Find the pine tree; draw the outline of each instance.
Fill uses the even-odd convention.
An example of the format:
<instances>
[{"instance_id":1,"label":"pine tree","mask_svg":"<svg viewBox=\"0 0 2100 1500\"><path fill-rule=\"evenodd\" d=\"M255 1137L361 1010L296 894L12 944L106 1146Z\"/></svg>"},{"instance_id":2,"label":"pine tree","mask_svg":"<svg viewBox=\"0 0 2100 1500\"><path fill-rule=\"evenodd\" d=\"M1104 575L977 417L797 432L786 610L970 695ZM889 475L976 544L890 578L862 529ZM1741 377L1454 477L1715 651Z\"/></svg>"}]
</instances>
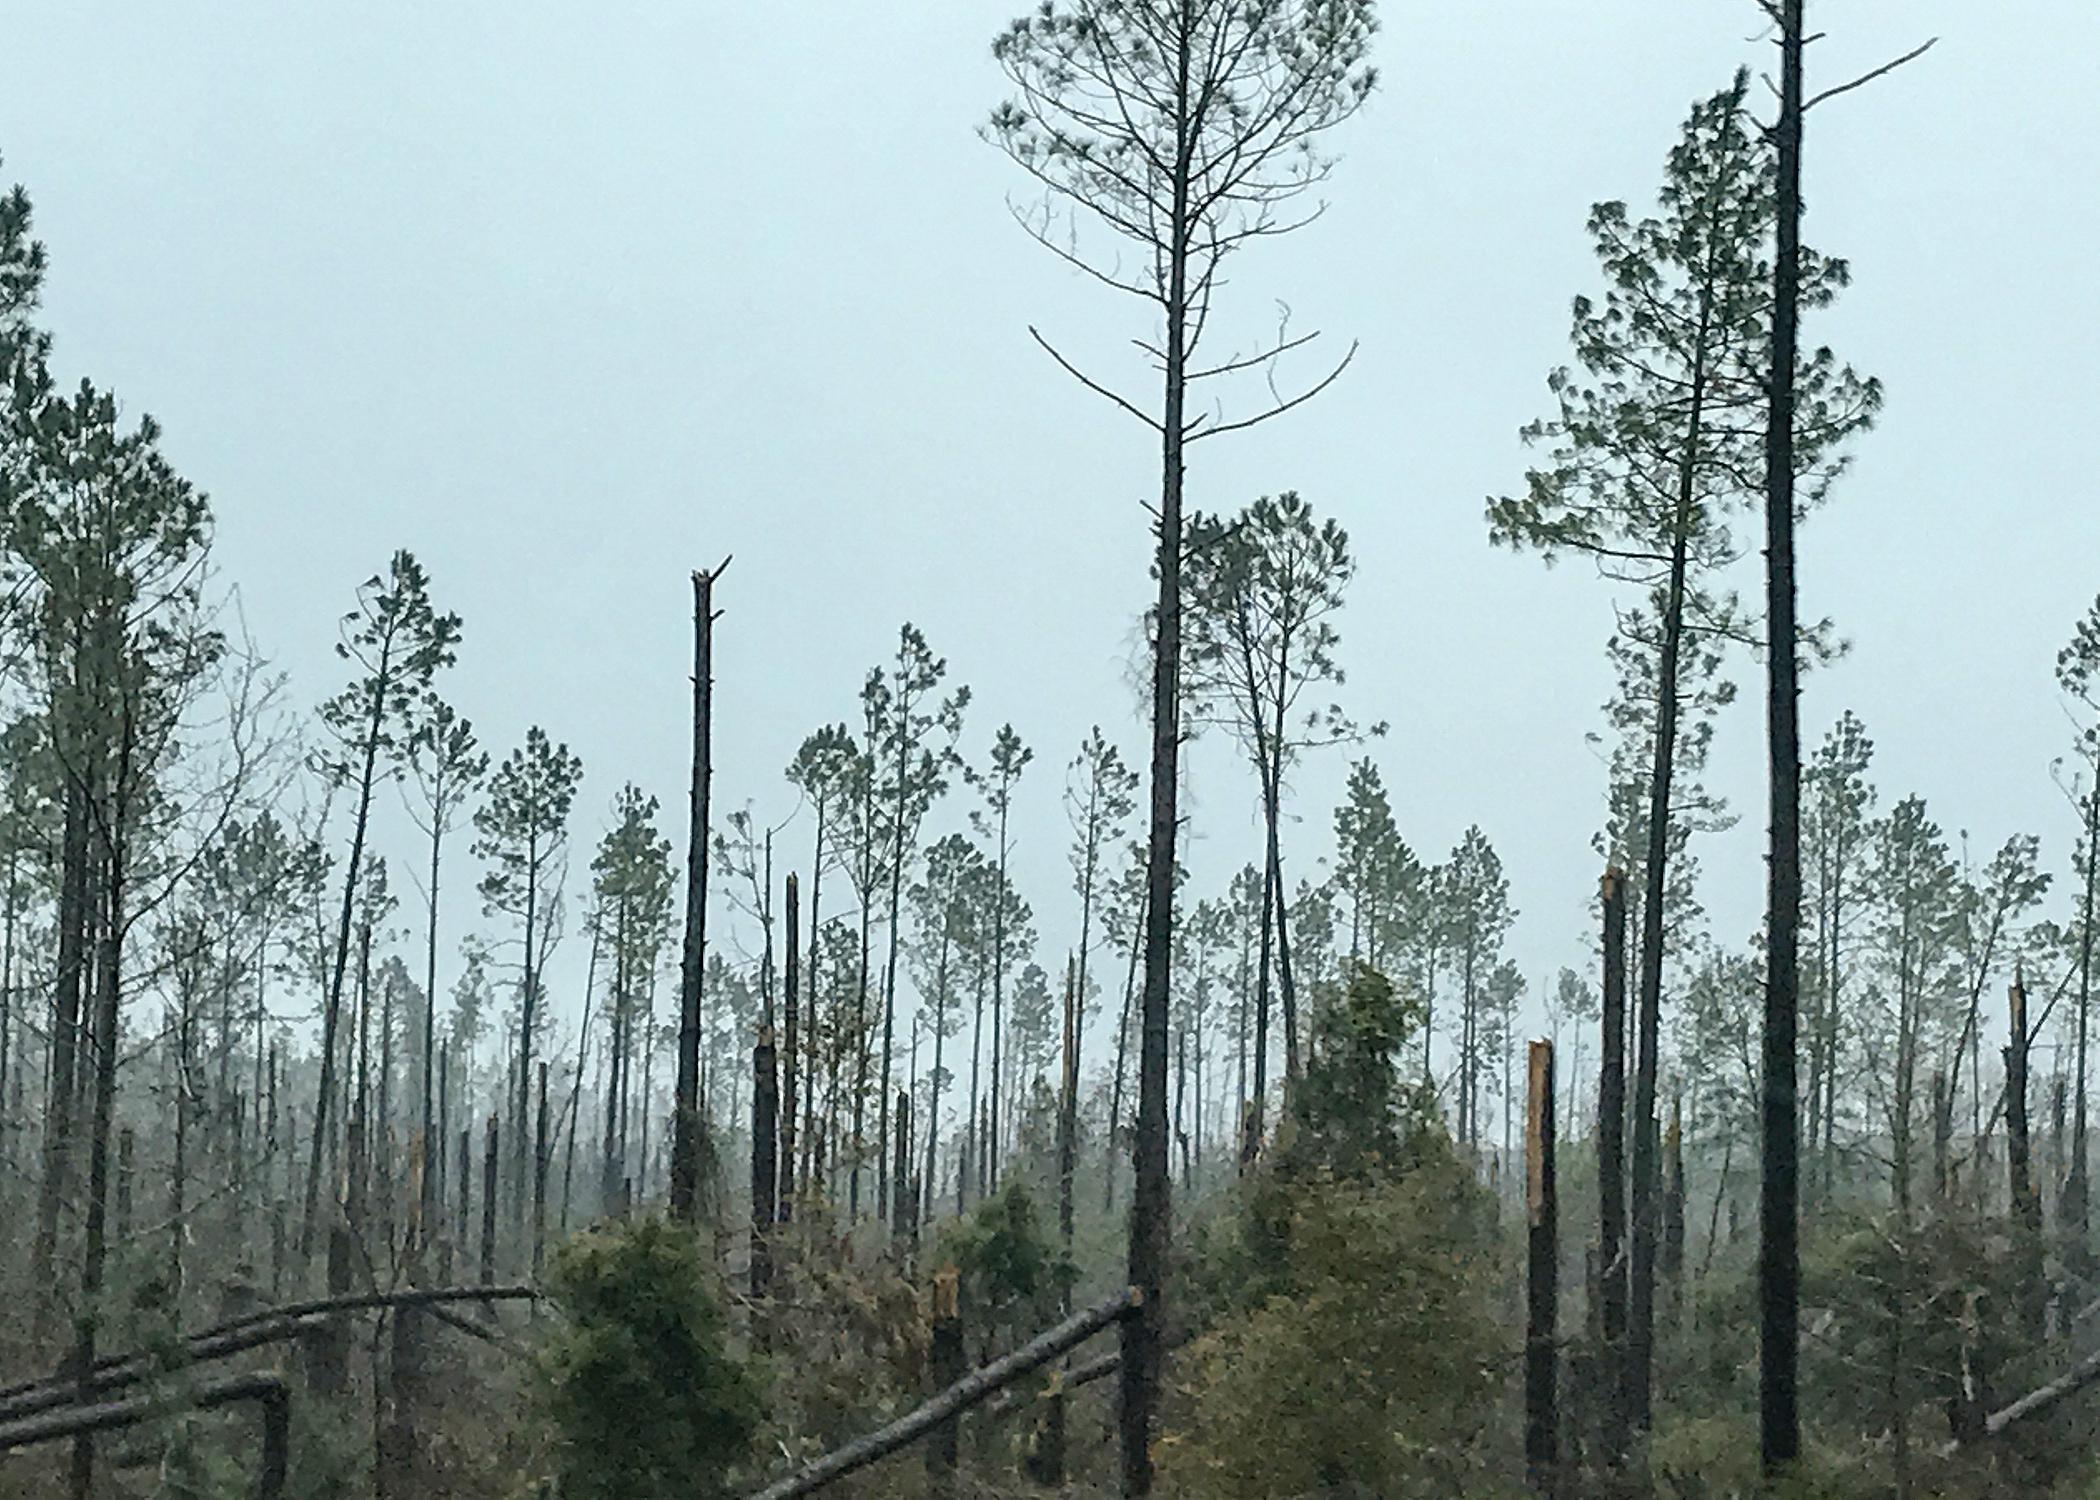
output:
<instances>
[{"instance_id":1,"label":"pine tree","mask_svg":"<svg viewBox=\"0 0 2100 1500\"><path fill-rule=\"evenodd\" d=\"M1301 9L1278 0L1049 0L998 36L993 51L1015 90L991 117L990 135L1047 193L1040 221L1022 220L1044 246L1158 311L1163 336L1141 346L1156 363L1162 383L1157 416L1090 377L1036 335L1061 366L1141 422L1161 443L1161 490L1157 511L1146 920L1131 1278L1145 1300L1141 1314L1123 1323L1120 1432L1124 1491L1142 1497L1152 1488L1152 1428L1159 1390L1168 1212L1167 1060L1181 713L1184 464L1187 445L1260 423L1308 400L1341 372L1237 420L1188 410L1192 384L1264 370L1310 338L1280 335L1274 344L1205 368L1197 357L1227 255L1296 224L1280 216L1328 175L1330 161L1315 148L1318 136L1357 110L1376 80L1365 60L1375 23L1369 0L1329 0ZM1060 209L1136 246L1152 274L1123 272L1119 259L1088 261L1051 230Z\"/></svg>"},{"instance_id":2,"label":"pine tree","mask_svg":"<svg viewBox=\"0 0 2100 1500\"><path fill-rule=\"evenodd\" d=\"M321 1077L314 1113L299 1244L301 1264L312 1258L323 1142L327 1139L329 1099L334 1083L342 998L350 951L352 921L365 857L373 797L381 780L398 777L437 672L452 664L460 635L459 616L439 613L431 603L426 572L410 552L403 549L394 555L385 574L372 576L359 588L356 607L343 617L336 655L353 666L354 680L321 708L320 718L333 743L317 757L316 768L329 786L348 789L352 797L352 830L323 1011Z\"/></svg>"},{"instance_id":3,"label":"pine tree","mask_svg":"<svg viewBox=\"0 0 2100 1500\"><path fill-rule=\"evenodd\" d=\"M972 812L972 822L980 837L990 840L997 895L994 902L991 941L991 990L993 1009L989 1158L989 1182L996 1188L1000 1172L1005 1115L1003 1087L1008 898L1008 872L1012 849L1011 814L1015 785L1034 755L1008 722L997 731L986 770L965 772L966 778L981 792L985 806Z\"/></svg>"},{"instance_id":4,"label":"pine tree","mask_svg":"<svg viewBox=\"0 0 2100 1500\"><path fill-rule=\"evenodd\" d=\"M534 1046L545 1023L541 1007L544 964L558 925L569 813L582 775L582 763L564 744L552 742L542 728L531 726L522 745L510 753L491 774L487 799L473 817L478 836L473 852L488 865L478 885L486 915L509 918L522 929L512 1111L511 1210L515 1226L523 1224L531 1119Z\"/></svg>"},{"instance_id":5,"label":"pine tree","mask_svg":"<svg viewBox=\"0 0 2100 1500\"><path fill-rule=\"evenodd\" d=\"M2067 786L2079 816L2081 835L2075 847L2074 871L2079 883L2076 927L2077 996L2070 1173L2061 1214L2076 1226L2081 1263L2089 1258L2090 1178L2088 1115L2090 1080L2088 1057L2090 1017L2094 988L2094 958L2100 894L2100 598L2077 624L2071 641L2059 654L2056 666L2057 683L2074 710L2076 726L2073 752L2080 764L2078 773Z\"/></svg>"},{"instance_id":6,"label":"pine tree","mask_svg":"<svg viewBox=\"0 0 2100 1500\"><path fill-rule=\"evenodd\" d=\"M890 1104L900 924L905 880L916 858L920 827L962 764L955 748L970 696L968 686L959 686L943 699L936 697L946 673L946 660L933 654L922 633L908 622L900 630L897 653L885 674L871 674L868 687L875 691L870 741L872 796L880 802L888 846L880 855L887 884L888 942L883 996L880 1064L877 1073L877 1218L887 1224L891 1191Z\"/></svg>"},{"instance_id":7,"label":"pine tree","mask_svg":"<svg viewBox=\"0 0 2100 1500\"><path fill-rule=\"evenodd\" d=\"M1197 711L1225 727L1256 768L1265 839L1267 902L1256 983L1267 986L1272 954L1283 1006L1285 1077L1294 1077L1299 1063L1297 989L1292 965L1280 836L1284 779L1308 749L1360 740L1385 726L1359 727L1335 705L1305 707L1305 695L1343 684L1336 619L1356 567L1345 530L1330 517L1321 523L1296 492L1258 499L1230 520L1197 514L1191 521L1192 543L1188 569L1188 660ZM1266 1031L1257 1035L1255 1103L1258 1118L1264 1106Z\"/></svg>"},{"instance_id":8,"label":"pine tree","mask_svg":"<svg viewBox=\"0 0 2100 1500\"><path fill-rule=\"evenodd\" d=\"M1501 946L1517 914L1509 902L1508 883L1498 856L1478 825L1468 827L1449 859L1443 893L1449 915L1452 954L1460 987L1456 1116L1456 1137L1467 1146L1477 1146L1479 1140L1481 1084L1484 1067L1494 1042L1487 982L1501 960Z\"/></svg>"},{"instance_id":9,"label":"pine tree","mask_svg":"<svg viewBox=\"0 0 2100 1500\"><path fill-rule=\"evenodd\" d=\"M435 999L438 991L439 905L444 842L487 773L490 757L479 745L470 722L430 692L418 704L419 719L406 742L406 762L417 793L410 806L411 817L429 840L430 852L424 891L426 934L422 1046L419 1072L422 1205L420 1222L426 1230L437 1221L437 1170L443 1142L436 1137L432 1094L435 1038Z\"/></svg>"}]
</instances>

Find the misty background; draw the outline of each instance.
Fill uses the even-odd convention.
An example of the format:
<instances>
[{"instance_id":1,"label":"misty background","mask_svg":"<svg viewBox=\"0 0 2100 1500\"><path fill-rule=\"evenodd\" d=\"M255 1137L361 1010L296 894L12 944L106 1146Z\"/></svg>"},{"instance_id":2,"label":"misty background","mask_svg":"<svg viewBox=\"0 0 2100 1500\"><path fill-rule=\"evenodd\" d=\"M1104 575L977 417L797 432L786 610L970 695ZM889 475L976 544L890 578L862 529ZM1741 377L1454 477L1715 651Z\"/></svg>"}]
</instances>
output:
<instances>
[{"instance_id":1,"label":"misty background","mask_svg":"<svg viewBox=\"0 0 2100 1500\"><path fill-rule=\"evenodd\" d=\"M88 371L165 424L170 461L213 496L221 572L302 711L340 687L334 620L397 546L415 551L466 635L444 689L499 757L536 721L581 754L587 776L571 825L569 939L548 974L564 1037L573 1037L585 961L574 902L613 793L628 779L659 796L681 848L689 739L690 569L736 558L718 591L715 807L776 824L796 806L780 772L810 729L856 716L858 685L911 619L974 694L962 750L975 763L1007 719L1037 754L1017 791L1015 882L1036 910L1047 968L1077 936L1061 800L1065 764L1092 722L1143 763L1134 670L1158 455L1146 432L1062 375L1028 337L1031 322L1088 368L1142 392L1144 317L1031 244L1008 215L1027 183L975 130L1006 91L988 45L1021 0L922 0L918 5L284 5L10 5L0 176L29 185L52 263L45 306L61 381ZM1346 708L1393 727L1373 746L1406 839L1433 860L1477 820L1503 857L1520 916L1508 948L1539 994L1561 964L1587 970L1606 776L1600 749L1613 593L1578 561L1553 570L1487 547L1482 502L1522 485L1521 425L1547 410L1546 372L1567 360L1568 301L1597 283L1583 218L1600 198L1647 205L1685 110L1742 65L1777 66L1745 7L1626 0L1387 7L1378 96L1330 142L1342 155L1320 225L1237 258L1226 348L1274 328L1280 298L1296 331L1326 330L1290 373L1311 380L1355 338L1363 347L1338 386L1286 419L1193 452L1189 502L1212 511L1292 488L1349 529L1359 563L1342 626ZM1850 706L1874 736L1884 802L1916 790L1980 861L2017 829L2041 833L2043 869L2067 871L2074 819L2048 772L2071 738L2050 670L2090 594L2100 532L2092 485L2100 6L1860 0L1828 8L1808 62L1811 93L1940 35L1926 59L1809 116L1805 239L1852 262L1855 285L1803 333L1887 384L1886 413L1801 543L1804 615L1833 615L1852 654L1805 684L1807 743ZM1714 932L1738 942L1762 919L1764 799L1761 669L1739 656L1707 779L1742 821L1693 845ZM1212 894L1261 847L1253 777L1219 737L1193 755L1189 900ZM1313 753L1295 779L1284 851L1292 883L1326 853L1349 750ZM446 988L477 901L470 860L448 885ZM391 806L377 845L404 870L406 823ZM807 861L807 821L783 836L779 869ZM958 788L928 828L959 826L971 796Z\"/></svg>"}]
</instances>

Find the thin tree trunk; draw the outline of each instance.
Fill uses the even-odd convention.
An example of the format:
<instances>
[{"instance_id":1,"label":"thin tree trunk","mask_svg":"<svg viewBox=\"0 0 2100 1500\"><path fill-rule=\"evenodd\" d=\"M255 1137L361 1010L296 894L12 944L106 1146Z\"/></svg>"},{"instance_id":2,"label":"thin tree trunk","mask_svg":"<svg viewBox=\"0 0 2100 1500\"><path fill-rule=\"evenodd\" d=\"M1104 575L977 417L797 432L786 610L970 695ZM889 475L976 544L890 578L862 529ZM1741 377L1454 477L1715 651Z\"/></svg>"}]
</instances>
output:
<instances>
[{"instance_id":1,"label":"thin tree trunk","mask_svg":"<svg viewBox=\"0 0 2100 1500\"><path fill-rule=\"evenodd\" d=\"M2073 1249L2073 1269L2084 1275L2090 1271L2090 1177L2088 1141L2088 1035L2093 983L2096 915L2100 915L2100 761L2095 761L2096 785L2086 798L2085 862L2079 956L2079 981L2070 1169L2067 1177L2062 1214L2069 1228L2067 1239Z\"/></svg>"},{"instance_id":2,"label":"thin tree trunk","mask_svg":"<svg viewBox=\"0 0 2100 1500\"><path fill-rule=\"evenodd\" d=\"M323 1147L328 1137L330 1100L335 1083L335 1054L343 991L347 974L355 899L361 873L386 702L393 685L390 634L374 674L371 704L365 728L364 752L350 853L345 868L343 892L330 978L323 1013L321 1058L298 1252L302 1267L310 1260L315 1232Z\"/></svg>"},{"instance_id":3,"label":"thin tree trunk","mask_svg":"<svg viewBox=\"0 0 2100 1500\"><path fill-rule=\"evenodd\" d=\"M87 792L76 781L67 788L62 839L55 984L56 1002L49 1053L51 1074L46 1088L42 1171L32 1269L33 1283L40 1286L52 1285L61 1209L71 1194L74 1109L86 953L88 844ZM47 1331L56 1308L55 1299L39 1298L34 1316L39 1333Z\"/></svg>"},{"instance_id":4,"label":"thin tree trunk","mask_svg":"<svg viewBox=\"0 0 2100 1500\"><path fill-rule=\"evenodd\" d=\"M1118 1158L1122 1143L1124 1089L1133 1004L1136 994L1139 960L1143 947L1144 926L1142 920L1134 925L1117 1041L1116 1064L1106 1131L1107 1147L1104 1174L1104 1206L1106 1212L1113 1212L1118 1175Z\"/></svg>"},{"instance_id":5,"label":"thin tree trunk","mask_svg":"<svg viewBox=\"0 0 2100 1500\"><path fill-rule=\"evenodd\" d=\"M533 1145L533 1168L531 1222L531 1266L534 1279L538 1280L544 1264L546 1233L546 1206L550 1156L550 1116L548 1094L548 1064L542 1060L537 1069L537 1107Z\"/></svg>"},{"instance_id":6,"label":"thin tree trunk","mask_svg":"<svg viewBox=\"0 0 2100 1500\"><path fill-rule=\"evenodd\" d=\"M492 1111L488 1119L485 1130L480 1258L480 1277L482 1285L494 1285L496 1261L498 1182L500 1166L499 1116ZM493 1316L493 1306L485 1306L484 1311Z\"/></svg>"},{"instance_id":7,"label":"thin tree trunk","mask_svg":"<svg viewBox=\"0 0 2100 1500\"><path fill-rule=\"evenodd\" d=\"M1658 676L1645 877L1643 886L1641 963L1633 1117L1631 1290L1628 1350L1629 1417L1636 1431L1646 1433L1651 1426L1655 1287L1660 1181L1657 1090L1660 1012L1674 770L1678 734L1680 663L1684 646L1690 539L1703 433L1708 331L1711 323L1712 283L1702 284L1684 446L1679 456L1678 484Z\"/></svg>"},{"instance_id":8,"label":"thin tree trunk","mask_svg":"<svg viewBox=\"0 0 2100 1500\"><path fill-rule=\"evenodd\" d=\"M706 937L706 910L711 750L713 584L727 565L727 560L712 572L696 571L692 577L694 596L694 710L685 922L681 972L679 1047L675 1091L670 1193L671 1216L689 1224L698 1219L700 1181L700 1119L699 1078L701 1035L701 989Z\"/></svg>"},{"instance_id":9,"label":"thin tree trunk","mask_svg":"<svg viewBox=\"0 0 2100 1500\"><path fill-rule=\"evenodd\" d=\"M1526 1373L1526 1459L1530 1483L1539 1496L1557 1497L1560 1491L1558 1451L1558 1211L1555 1143L1553 1046L1549 1041L1533 1041L1528 1045L1529 1081L1526 1137L1529 1240L1528 1247Z\"/></svg>"},{"instance_id":10,"label":"thin tree trunk","mask_svg":"<svg viewBox=\"0 0 2100 1500\"><path fill-rule=\"evenodd\" d=\"M778 1149L778 1088L771 995L769 990L762 995L762 1012L752 1056L753 1078L751 1172L751 1229L749 1263L749 1281L752 1298L766 1297L772 1274L772 1228L777 1215Z\"/></svg>"},{"instance_id":11,"label":"thin tree trunk","mask_svg":"<svg viewBox=\"0 0 2100 1500\"><path fill-rule=\"evenodd\" d=\"M1783 61L1777 142L1777 252L1775 256L1769 417L1766 438L1768 697L1771 802L1767 973L1763 1041L1763 1186L1761 1195L1759 1281L1761 1321L1760 1404L1761 1464L1768 1477L1791 1467L1801 1450L1797 1383L1799 1328L1797 1021L1798 1014L1799 840L1800 760L1794 536L1794 391L1799 291L1803 96L1804 0L1778 0Z\"/></svg>"},{"instance_id":12,"label":"thin tree trunk","mask_svg":"<svg viewBox=\"0 0 2100 1500\"><path fill-rule=\"evenodd\" d=\"M1139 1098L1133 1150L1135 1186L1129 1224L1128 1280L1141 1303L1121 1329L1118 1418L1122 1487L1126 1500L1150 1495L1153 1485L1152 1436L1160 1399L1165 1312L1164 1285L1171 1217L1167 1130L1167 1047L1173 950L1182 636L1181 600L1188 267L1191 246L1190 143L1177 140L1166 263L1162 492L1158 521L1156 636L1153 674L1143 1001L1140 1015ZM1175 99L1189 101L1193 59L1189 27L1177 28Z\"/></svg>"},{"instance_id":13,"label":"thin tree trunk","mask_svg":"<svg viewBox=\"0 0 2100 1500\"><path fill-rule=\"evenodd\" d=\"M1600 1215L1598 1266L1601 1283L1601 1319L1604 1342L1605 1462L1615 1470L1625 1463L1630 1422L1624 1376L1627 1311L1627 1269L1623 1239L1626 1222L1624 1170L1625 890L1623 873L1614 867L1603 876L1603 947L1602 1056L1599 1081L1598 1136Z\"/></svg>"},{"instance_id":14,"label":"thin tree trunk","mask_svg":"<svg viewBox=\"0 0 2100 1500\"><path fill-rule=\"evenodd\" d=\"M797 1187L797 1095L799 982L799 887L796 874L789 872L785 878L785 947L783 985L784 1054L780 1071L781 1087L777 1217L780 1222L790 1221Z\"/></svg>"},{"instance_id":15,"label":"thin tree trunk","mask_svg":"<svg viewBox=\"0 0 2100 1500\"><path fill-rule=\"evenodd\" d=\"M96 980L93 1092L89 1147L89 1182L74 1360L81 1386L81 1404L89 1404L107 1256L107 1221L111 1133L113 1124L119 1044L121 943L125 922L128 800L123 793L130 771L130 743L121 742L114 788L118 789L101 835L107 858ZM93 1439L85 1432L76 1438L72 1454L71 1483L74 1500L90 1500L93 1486Z\"/></svg>"}]
</instances>

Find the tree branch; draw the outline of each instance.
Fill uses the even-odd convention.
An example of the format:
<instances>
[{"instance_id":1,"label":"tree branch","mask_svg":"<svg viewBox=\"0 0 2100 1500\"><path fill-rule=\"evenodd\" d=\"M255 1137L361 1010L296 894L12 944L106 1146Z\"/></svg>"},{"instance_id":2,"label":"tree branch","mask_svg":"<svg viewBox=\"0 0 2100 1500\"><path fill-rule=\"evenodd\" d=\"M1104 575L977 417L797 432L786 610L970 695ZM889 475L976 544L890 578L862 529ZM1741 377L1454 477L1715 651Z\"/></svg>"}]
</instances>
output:
<instances>
[{"instance_id":1,"label":"tree branch","mask_svg":"<svg viewBox=\"0 0 2100 1500\"><path fill-rule=\"evenodd\" d=\"M1161 424L1123 397L1088 377L1061 354L1032 325L1028 328L1032 338L1069 374L1089 389L1120 407L1156 432L1161 431Z\"/></svg>"},{"instance_id":2,"label":"tree branch","mask_svg":"<svg viewBox=\"0 0 2100 1500\"><path fill-rule=\"evenodd\" d=\"M1921 56L1935 45L1938 39L1934 37L1911 51L1847 83L1825 90L1809 99L1803 106L1803 113L1826 100L1858 88L1884 75Z\"/></svg>"}]
</instances>

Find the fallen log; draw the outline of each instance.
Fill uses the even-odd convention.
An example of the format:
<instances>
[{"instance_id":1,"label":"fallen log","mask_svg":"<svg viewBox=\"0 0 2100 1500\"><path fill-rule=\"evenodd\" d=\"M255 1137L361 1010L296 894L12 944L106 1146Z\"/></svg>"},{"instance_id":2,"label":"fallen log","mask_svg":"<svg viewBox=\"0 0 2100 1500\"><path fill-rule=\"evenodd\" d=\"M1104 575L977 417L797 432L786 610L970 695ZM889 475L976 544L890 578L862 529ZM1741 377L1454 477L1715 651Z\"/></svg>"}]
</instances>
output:
<instances>
[{"instance_id":1,"label":"fallen log","mask_svg":"<svg viewBox=\"0 0 2100 1500\"><path fill-rule=\"evenodd\" d=\"M1942 1458L1952 1457L1965 1448L1998 1436L2012 1426L2051 1407L2100 1379L2100 1353L2095 1353L2057 1377L1990 1416L1972 1436L1952 1440L1941 1449Z\"/></svg>"},{"instance_id":2,"label":"fallen log","mask_svg":"<svg viewBox=\"0 0 2100 1500\"><path fill-rule=\"evenodd\" d=\"M1136 1313L1143 1299L1137 1289L1131 1287L1053 1327L1015 1351L978 1368L899 1419L824 1456L751 1496L749 1500L797 1500L906 1446L1110 1326Z\"/></svg>"},{"instance_id":3,"label":"fallen log","mask_svg":"<svg viewBox=\"0 0 2100 1500\"><path fill-rule=\"evenodd\" d=\"M210 1408L250 1401L260 1404L263 1416L263 1442L257 1493L259 1500L276 1500L283 1495L288 1471L289 1441L289 1390L281 1376L268 1373L252 1373L209 1382L186 1393L148 1395L49 1412L0 1424L0 1452L87 1433L134 1425L178 1411Z\"/></svg>"},{"instance_id":4,"label":"fallen log","mask_svg":"<svg viewBox=\"0 0 2100 1500\"><path fill-rule=\"evenodd\" d=\"M330 1316L346 1312L486 1299L521 1300L541 1296L535 1288L522 1286L408 1290L390 1293L365 1293L301 1303L264 1311L209 1328L185 1338L174 1361L178 1365L210 1362L299 1337L323 1325ZM79 1380L68 1373L0 1391L0 1419L24 1417L74 1404L80 1394ZM102 1394L132 1386L168 1367L166 1355L131 1353L101 1358L89 1383L91 1392Z\"/></svg>"}]
</instances>

